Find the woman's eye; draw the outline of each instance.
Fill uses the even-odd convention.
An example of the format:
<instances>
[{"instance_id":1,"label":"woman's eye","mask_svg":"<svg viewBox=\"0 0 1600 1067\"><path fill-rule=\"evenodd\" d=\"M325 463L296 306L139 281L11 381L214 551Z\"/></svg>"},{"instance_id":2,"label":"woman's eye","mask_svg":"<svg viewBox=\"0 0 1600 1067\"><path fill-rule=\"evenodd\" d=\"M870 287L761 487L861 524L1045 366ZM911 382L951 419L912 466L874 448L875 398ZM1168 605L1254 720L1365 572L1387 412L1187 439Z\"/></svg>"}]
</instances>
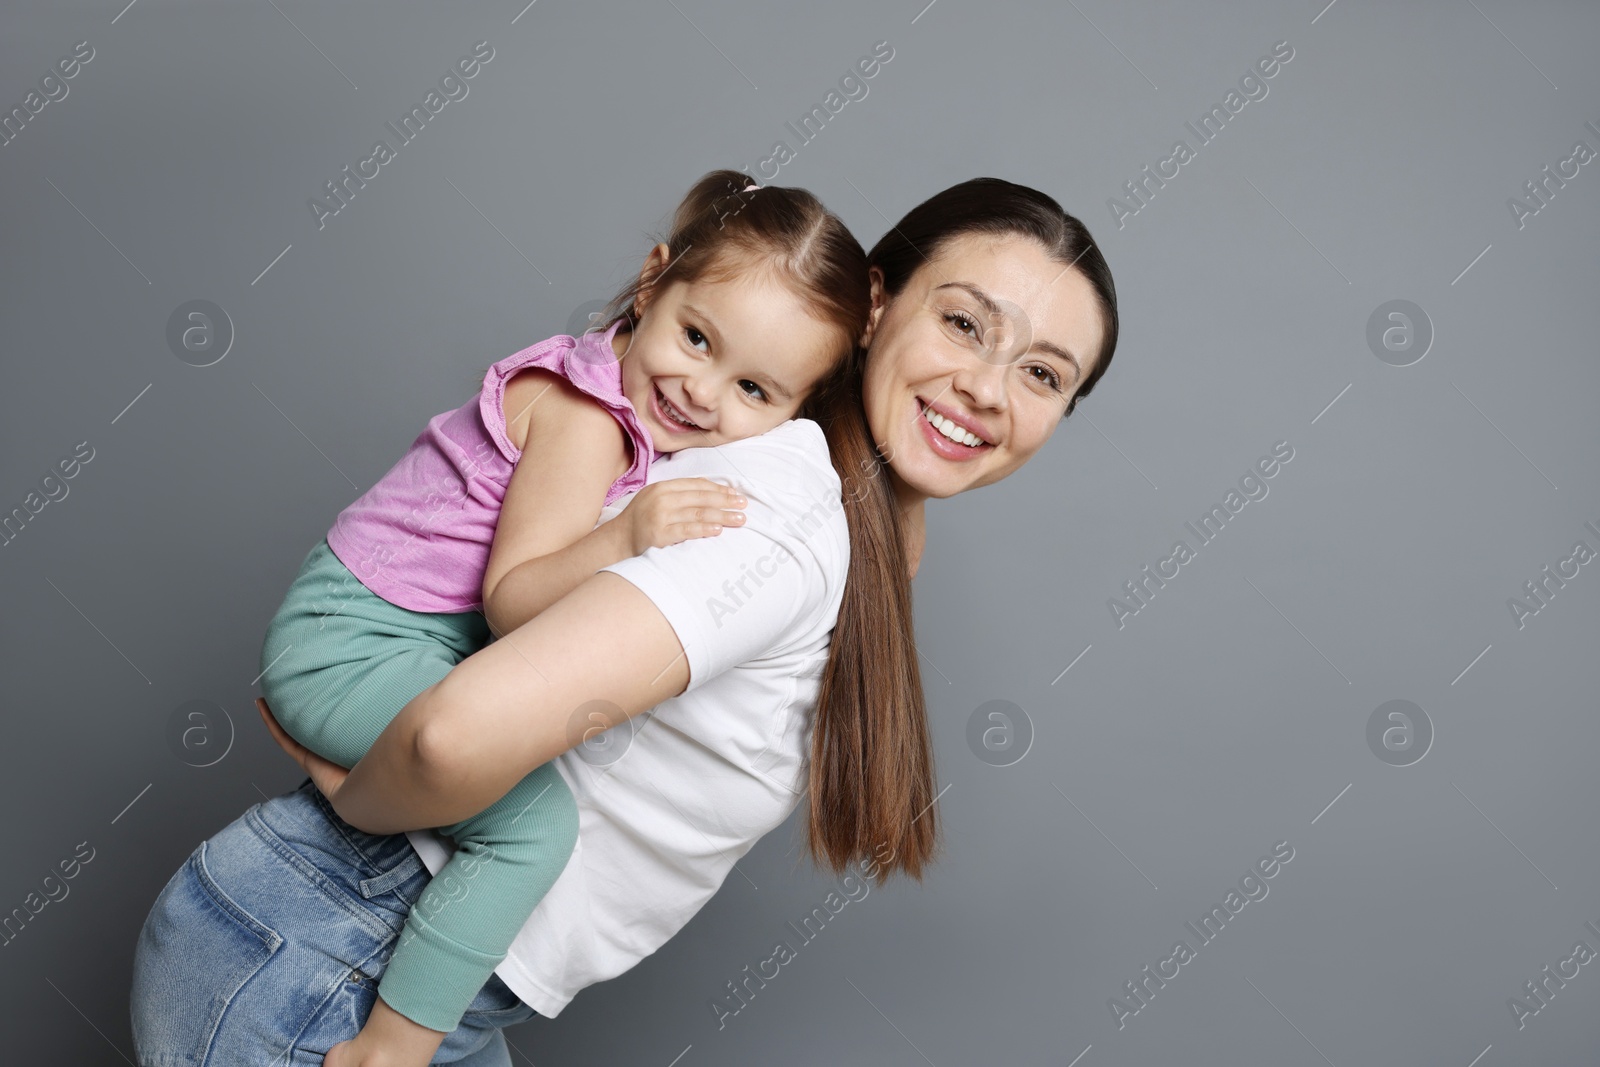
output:
<instances>
[{"instance_id":1,"label":"woman's eye","mask_svg":"<svg viewBox=\"0 0 1600 1067\"><path fill-rule=\"evenodd\" d=\"M754 399L761 400L767 399L765 392L758 384L746 379L747 380L740 380L738 384L745 391L747 395Z\"/></svg>"},{"instance_id":2,"label":"woman's eye","mask_svg":"<svg viewBox=\"0 0 1600 1067\"><path fill-rule=\"evenodd\" d=\"M969 336L976 336L977 324L972 317L963 312L956 311L945 314L944 319L961 332Z\"/></svg>"},{"instance_id":3,"label":"woman's eye","mask_svg":"<svg viewBox=\"0 0 1600 1067\"><path fill-rule=\"evenodd\" d=\"M694 327L690 326L685 328L685 335L692 347L699 348L706 343L706 337Z\"/></svg>"},{"instance_id":4,"label":"woman's eye","mask_svg":"<svg viewBox=\"0 0 1600 1067\"><path fill-rule=\"evenodd\" d=\"M1060 378L1053 370L1048 367L1040 365L1031 365L1025 369L1035 376L1036 381L1053 388L1060 388Z\"/></svg>"}]
</instances>

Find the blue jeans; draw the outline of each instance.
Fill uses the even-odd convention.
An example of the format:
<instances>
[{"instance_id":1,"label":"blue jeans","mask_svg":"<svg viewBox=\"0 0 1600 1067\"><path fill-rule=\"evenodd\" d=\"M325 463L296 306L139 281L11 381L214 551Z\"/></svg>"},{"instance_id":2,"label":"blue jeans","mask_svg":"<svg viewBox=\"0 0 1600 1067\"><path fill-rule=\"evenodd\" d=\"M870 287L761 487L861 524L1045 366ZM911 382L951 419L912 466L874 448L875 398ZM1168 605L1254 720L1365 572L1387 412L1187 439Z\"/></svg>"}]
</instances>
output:
<instances>
[{"instance_id":1,"label":"blue jeans","mask_svg":"<svg viewBox=\"0 0 1600 1067\"><path fill-rule=\"evenodd\" d=\"M356 1036L374 1004L378 984L407 915L432 877L404 835L374 836L345 824L308 778L298 789L257 804L198 847L162 890L140 932L135 955L130 1005L138 1067L294 1067L320 1063L330 1046ZM470 1067L511 1067L502 1029L536 1015L497 977L490 978L432 1061Z\"/></svg>"}]
</instances>

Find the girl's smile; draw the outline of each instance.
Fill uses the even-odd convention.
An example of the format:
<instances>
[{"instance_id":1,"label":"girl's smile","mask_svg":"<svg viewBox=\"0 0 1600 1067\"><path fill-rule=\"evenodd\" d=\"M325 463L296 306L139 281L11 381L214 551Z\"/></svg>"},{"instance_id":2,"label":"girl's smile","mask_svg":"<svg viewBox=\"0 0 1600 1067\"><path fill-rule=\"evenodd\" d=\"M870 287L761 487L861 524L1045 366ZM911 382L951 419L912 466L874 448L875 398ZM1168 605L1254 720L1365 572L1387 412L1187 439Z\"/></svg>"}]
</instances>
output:
<instances>
[{"instance_id":1,"label":"girl's smile","mask_svg":"<svg viewBox=\"0 0 1600 1067\"><path fill-rule=\"evenodd\" d=\"M848 337L827 322L775 271L750 267L692 281L666 279L658 289L637 296L638 321L631 331L618 330L611 340L621 366L622 389L649 432L658 452L719 445L758 435L794 417L806 395L848 348ZM665 270L666 245L658 245L646 262L645 273Z\"/></svg>"},{"instance_id":2,"label":"girl's smile","mask_svg":"<svg viewBox=\"0 0 1600 1067\"><path fill-rule=\"evenodd\" d=\"M651 413L655 418L656 422L671 433L704 433L709 428L699 425L683 413L682 409L675 405L668 399L658 383L652 382Z\"/></svg>"}]
</instances>

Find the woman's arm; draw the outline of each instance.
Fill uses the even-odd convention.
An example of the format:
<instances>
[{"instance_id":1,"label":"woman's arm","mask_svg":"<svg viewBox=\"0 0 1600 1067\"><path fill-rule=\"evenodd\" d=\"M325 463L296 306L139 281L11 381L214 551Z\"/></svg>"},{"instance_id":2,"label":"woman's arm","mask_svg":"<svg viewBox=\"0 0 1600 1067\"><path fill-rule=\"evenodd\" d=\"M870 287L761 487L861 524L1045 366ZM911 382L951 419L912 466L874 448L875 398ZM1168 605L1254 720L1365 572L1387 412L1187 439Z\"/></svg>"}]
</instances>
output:
<instances>
[{"instance_id":1,"label":"woman's arm","mask_svg":"<svg viewBox=\"0 0 1600 1067\"><path fill-rule=\"evenodd\" d=\"M511 789L526 773L577 744L592 721L584 713L597 703L621 722L683 691L690 678L689 664L673 628L651 599L625 578L600 572L536 617L458 664L445 678L413 699L392 721L330 799L339 815L353 826L377 835L452 824L487 808Z\"/></svg>"},{"instance_id":2,"label":"woman's arm","mask_svg":"<svg viewBox=\"0 0 1600 1067\"><path fill-rule=\"evenodd\" d=\"M401 711L329 799L342 817L366 832L390 833L452 824L489 807L531 770L581 742L597 710L614 725L739 665L784 652L837 611L849 553L839 486L815 425L795 423L770 434L677 458L681 473L739 481L748 494L745 523L724 529L720 536L692 538L612 563L541 614L470 656Z\"/></svg>"}]
</instances>

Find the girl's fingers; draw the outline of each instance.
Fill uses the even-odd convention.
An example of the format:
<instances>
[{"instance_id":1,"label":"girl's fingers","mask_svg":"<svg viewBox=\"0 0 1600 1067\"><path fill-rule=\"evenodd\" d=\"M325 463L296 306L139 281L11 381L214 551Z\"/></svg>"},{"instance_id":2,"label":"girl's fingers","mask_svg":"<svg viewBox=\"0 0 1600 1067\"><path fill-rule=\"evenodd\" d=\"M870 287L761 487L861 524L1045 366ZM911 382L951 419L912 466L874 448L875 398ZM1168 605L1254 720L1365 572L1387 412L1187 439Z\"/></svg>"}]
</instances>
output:
<instances>
[{"instance_id":1,"label":"girl's fingers","mask_svg":"<svg viewBox=\"0 0 1600 1067\"><path fill-rule=\"evenodd\" d=\"M675 525L669 529L668 534L676 541L720 535L724 527L718 524L705 522L683 522Z\"/></svg>"},{"instance_id":2,"label":"girl's fingers","mask_svg":"<svg viewBox=\"0 0 1600 1067\"><path fill-rule=\"evenodd\" d=\"M722 532L722 526L718 526L717 523L686 523L684 537L714 537Z\"/></svg>"},{"instance_id":3,"label":"girl's fingers","mask_svg":"<svg viewBox=\"0 0 1600 1067\"><path fill-rule=\"evenodd\" d=\"M714 506L684 507L674 515L674 522L704 525L731 526L742 525L745 521L744 511L734 510L727 510Z\"/></svg>"},{"instance_id":4,"label":"girl's fingers","mask_svg":"<svg viewBox=\"0 0 1600 1067\"><path fill-rule=\"evenodd\" d=\"M744 495L737 490L705 478L683 478L656 483L663 487L663 492L671 490L678 502L718 507L743 506L747 501Z\"/></svg>"},{"instance_id":5,"label":"girl's fingers","mask_svg":"<svg viewBox=\"0 0 1600 1067\"><path fill-rule=\"evenodd\" d=\"M734 510L742 511L743 505L737 503L734 497L708 492L684 492L673 499L670 505L675 513L689 513L701 508L708 515L715 511Z\"/></svg>"}]
</instances>

